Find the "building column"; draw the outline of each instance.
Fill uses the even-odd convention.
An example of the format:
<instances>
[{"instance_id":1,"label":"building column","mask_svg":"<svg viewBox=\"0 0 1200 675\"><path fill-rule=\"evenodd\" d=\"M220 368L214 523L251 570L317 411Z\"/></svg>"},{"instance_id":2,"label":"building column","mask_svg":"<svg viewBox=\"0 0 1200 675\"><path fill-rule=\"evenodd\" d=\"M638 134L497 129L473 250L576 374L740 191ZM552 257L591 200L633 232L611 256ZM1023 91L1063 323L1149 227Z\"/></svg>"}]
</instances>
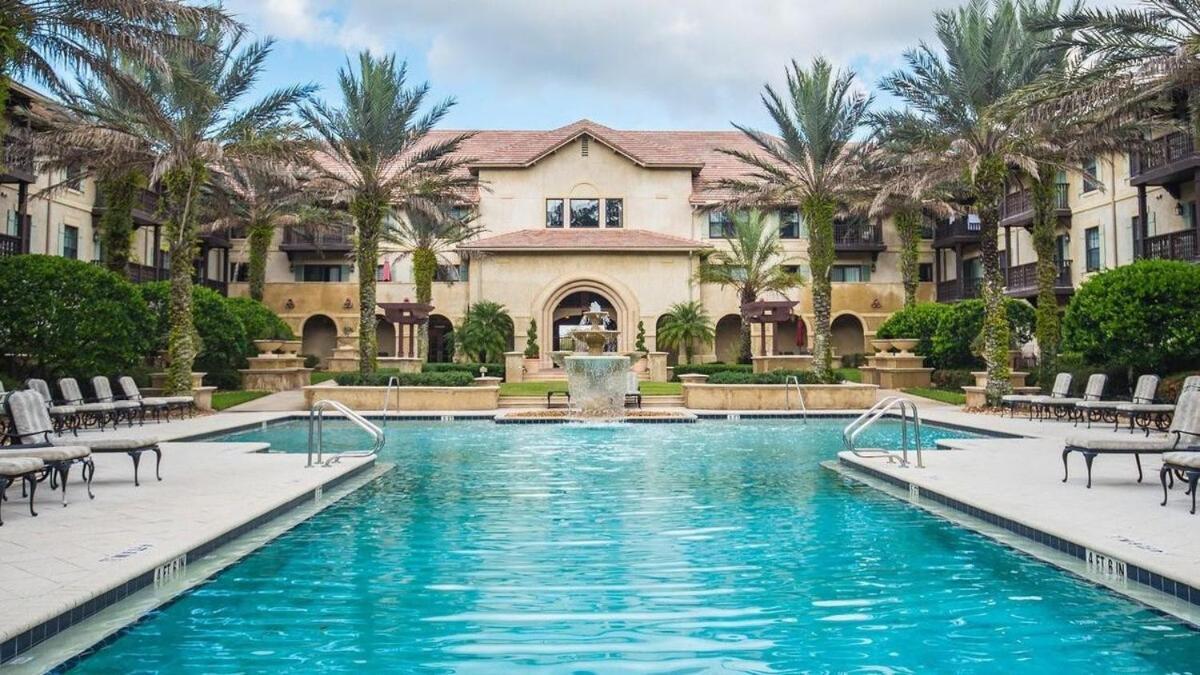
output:
<instances>
[{"instance_id":1,"label":"building column","mask_svg":"<svg viewBox=\"0 0 1200 675\"><path fill-rule=\"evenodd\" d=\"M1148 215L1146 189L1144 185L1137 186L1138 224L1133 229L1133 260L1135 261L1144 257L1143 243L1143 238L1142 233L1147 232L1147 225Z\"/></svg>"},{"instance_id":2,"label":"building column","mask_svg":"<svg viewBox=\"0 0 1200 675\"><path fill-rule=\"evenodd\" d=\"M958 293L958 299L964 299L965 290L963 274L963 247L961 243L955 246L955 250L956 258L955 262L956 276L956 281Z\"/></svg>"}]
</instances>

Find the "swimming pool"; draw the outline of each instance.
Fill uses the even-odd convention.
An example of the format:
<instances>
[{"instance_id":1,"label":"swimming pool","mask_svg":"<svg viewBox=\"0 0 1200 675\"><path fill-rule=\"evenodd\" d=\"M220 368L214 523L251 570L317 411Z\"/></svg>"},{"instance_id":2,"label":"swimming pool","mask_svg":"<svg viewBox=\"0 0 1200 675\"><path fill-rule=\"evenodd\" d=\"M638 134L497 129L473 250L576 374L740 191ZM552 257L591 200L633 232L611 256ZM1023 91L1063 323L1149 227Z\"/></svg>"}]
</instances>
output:
<instances>
[{"instance_id":1,"label":"swimming pool","mask_svg":"<svg viewBox=\"0 0 1200 675\"><path fill-rule=\"evenodd\" d=\"M392 423L382 459L395 469L138 623L72 665L77 672L214 672L288 670L343 672L609 672L770 672L790 670L1156 672L1188 670L1200 659L1200 634L1150 610L818 467L836 454L845 420L757 420L676 425L496 425L490 422ZM302 422L232 435L238 440L266 440L281 450L303 451L307 429ZM895 425L868 430L862 445L898 447ZM927 426L925 442L967 434ZM356 446L360 439L346 430L343 443Z\"/></svg>"}]
</instances>

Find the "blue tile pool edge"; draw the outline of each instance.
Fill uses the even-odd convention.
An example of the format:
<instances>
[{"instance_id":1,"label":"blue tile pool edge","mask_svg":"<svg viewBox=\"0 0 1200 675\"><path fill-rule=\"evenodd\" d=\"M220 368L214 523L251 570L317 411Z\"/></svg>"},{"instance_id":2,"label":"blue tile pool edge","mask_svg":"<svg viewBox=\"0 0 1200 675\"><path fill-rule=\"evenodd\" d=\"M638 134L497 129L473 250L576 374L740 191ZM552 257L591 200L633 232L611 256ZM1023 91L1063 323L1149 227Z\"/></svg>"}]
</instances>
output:
<instances>
[{"instance_id":1,"label":"blue tile pool edge","mask_svg":"<svg viewBox=\"0 0 1200 675\"><path fill-rule=\"evenodd\" d=\"M919 496L960 513L1006 531L1033 543L1048 547L1080 561L1086 562L1088 550L1086 546L1021 523L992 512L970 505L941 493L874 469L839 458L836 463L845 472L833 467L826 467L855 480L854 474L862 474L894 486L904 491L919 490ZM1125 566L1124 580L1138 585L1149 591L1154 591L1171 596L1200 610L1200 589L1185 583L1122 561ZM1193 629L1200 631L1200 625L1190 619L1176 615L1160 607L1156 607L1114 588L1100 584L1094 579L1080 575L1074 570L1066 570L1089 583L1106 588L1151 609L1181 621ZM858 481L873 488L869 483Z\"/></svg>"},{"instance_id":2,"label":"blue tile pool edge","mask_svg":"<svg viewBox=\"0 0 1200 675\"><path fill-rule=\"evenodd\" d=\"M120 602L137 592L154 584L157 568L143 573L121 584L16 635L0 643L0 664L7 663L45 641L93 616L99 612ZM188 563L200 560L222 546L254 530L305 503L313 499L313 491L309 490L278 506L215 537L192 548L181 556ZM373 469L376 463L375 457L354 468L321 484L320 490L330 490Z\"/></svg>"}]
</instances>

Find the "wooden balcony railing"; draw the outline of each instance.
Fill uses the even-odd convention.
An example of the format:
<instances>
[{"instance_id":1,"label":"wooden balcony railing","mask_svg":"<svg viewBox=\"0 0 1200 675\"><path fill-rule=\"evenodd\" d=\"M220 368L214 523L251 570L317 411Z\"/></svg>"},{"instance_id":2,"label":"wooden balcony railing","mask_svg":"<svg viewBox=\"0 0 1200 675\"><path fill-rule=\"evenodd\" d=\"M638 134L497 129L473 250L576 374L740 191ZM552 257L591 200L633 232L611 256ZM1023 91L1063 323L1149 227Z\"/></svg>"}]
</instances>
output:
<instances>
[{"instance_id":1,"label":"wooden balcony railing","mask_svg":"<svg viewBox=\"0 0 1200 675\"><path fill-rule=\"evenodd\" d=\"M1037 292L1038 286L1037 263L1030 263L1006 268L1006 290L1009 294L1018 295L1025 295ZM1063 260L1058 263L1058 273L1055 280L1055 289L1072 289L1071 270L1071 260Z\"/></svg>"},{"instance_id":2,"label":"wooden balcony railing","mask_svg":"<svg viewBox=\"0 0 1200 675\"><path fill-rule=\"evenodd\" d=\"M966 299L978 298L980 294L982 279L978 278L966 278L962 280L962 290L960 292L958 279L940 282L937 285L937 300L940 302L953 302Z\"/></svg>"},{"instance_id":3,"label":"wooden balcony railing","mask_svg":"<svg viewBox=\"0 0 1200 675\"><path fill-rule=\"evenodd\" d=\"M835 222L834 229L835 250L850 251L879 251L885 248L882 235L882 228L877 224L864 219L852 219Z\"/></svg>"},{"instance_id":4,"label":"wooden balcony railing","mask_svg":"<svg viewBox=\"0 0 1200 675\"><path fill-rule=\"evenodd\" d=\"M1007 194L1001 204L1000 214L1002 225L1006 221L1023 220L1032 220L1034 213L1034 208L1032 191L1028 189L1023 189L1019 191ZM1070 208L1069 197L1069 183L1057 183L1055 187L1054 208L1059 211L1069 212Z\"/></svg>"},{"instance_id":5,"label":"wooden balcony railing","mask_svg":"<svg viewBox=\"0 0 1200 675\"><path fill-rule=\"evenodd\" d=\"M19 255L22 251L22 240L18 237L6 234L0 234L0 257Z\"/></svg>"},{"instance_id":6,"label":"wooden balcony railing","mask_svg":"<svg viewBox=\"0 0 1200 675\"><path fill-rule=\"evenodd\" d=\"M934 236L934 245L957 241L965 242L978 241L980 237L981 223L977 220L972 222L969 217L964 215L949 221L941 220L936 224Z\"/></svg>"},{"instance_id":7,"label":"wooden balcony railing","mask_svg":"<svg viewBox=\"0 0 1200 675\"><path fill-rule=\"evenodd\" d=\"M1134 177L1167 167L1172 164L1196 158L1198 154L1193 136L1186 132L1175 132L1149 142L1148 146L1135 155L1132 162L1131 172Z\"/></svg>"},{"instance_id":8,"label":"wooden balcony railing","mask_svg":"<svg viewBox=\"0 0 1200 675\"><path fill-rule=\"evenodd\" d=\"M32 144L27 135L18 129L11 129L3 138L3 155L0 161L0 173L18 178L30 183L34 177L34 160Z\"/></svg>"},{"instance_id":9,"label":"wooden balcony railing","mask_svg":"<svg viewBox=\"0 0 1200 675\"><path fill-rule=\"evenodd\" d=\"M315 233L299 227L289 227L284 230L281 245L281 250L288 251L310 251L325 250L338 252L350 250L352 245L351 238L351 228L346 227L323 230Z\"/></svg>"},{"instance_id":10,"label":"wooden balcony railing","mask_svg":"<svg viewBox=\"0 0 1200 675\"><path fill-rule=\"evenodd\" d=\"M1142 243L1142 257L1152 259L1195 261L1200 258L1200 252L1197 248L1197 233L1195 229L1189 229L1176 232L1148 237Z\"/></svg>"}]
</instances>

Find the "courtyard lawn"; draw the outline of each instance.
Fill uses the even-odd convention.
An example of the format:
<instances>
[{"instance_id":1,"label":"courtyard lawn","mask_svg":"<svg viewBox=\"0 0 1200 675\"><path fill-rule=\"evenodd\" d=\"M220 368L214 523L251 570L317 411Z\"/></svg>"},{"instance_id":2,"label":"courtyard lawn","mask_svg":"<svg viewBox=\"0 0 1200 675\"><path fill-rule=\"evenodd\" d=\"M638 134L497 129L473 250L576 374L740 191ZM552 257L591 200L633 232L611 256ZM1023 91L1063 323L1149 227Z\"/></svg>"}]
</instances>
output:
<instances>
[{"instance_id":1,"label":"courtyard lawn","mask_svg":"<svg viewBox=\"0 0 1200 675\"><path fill-rule=\"evenodd\" d=\"M530 382L510 383L501 383L500 396L545 396L548 392L557 391L567 391L567 383L563 381L534 381ZM640 392L646 396L677 396L682 394L682 384L677 382L657 382L645 381L640 383Z\"/></svg>"},{"instance_id":2,"label":"courtyard lawn","mask_svg":"<svg viewBox=\"0 0 1200 675\"><path fill-rule=\"evenodd\" d=\"M856 383L861 383L861 373L859 369L855 368L839 368L834 371L838 379Z\"/></svg>"},{"instance_id":3,"label":"courtyard lawn","mask_svg":"<svg viewBox=\"0 0 1200 675\"><path fill-rule=\"evenodd\" d=\"M271 393L266 391L249 391L238 390L234 391L218 391L213 393L212 400L213 409L218 412L265 396Z\"/></svg>"},{"instance_id":4,"label":"courtyard lawn","mask_svg":"<svg viewBox=\"0 0 1200 675\"><path fill-rule=\"evenodd\" d=\"M323 382L328 381L333 379L336 373L324 371L313 371L310 375L310 384L314 385Z\"/></svg>"},{"instance_id":5,"label":"courtyard lawn","mask_svg":"<svg viewBox=\"0 0 1200 675\"><path fill-rule=\"evenodd\" d=\"M966 399L965 394L960 391L954 391L922 387L920 388L906 388L902 390L905 393L954 405L965 405Z\"/></svg>"}]
</instances>

